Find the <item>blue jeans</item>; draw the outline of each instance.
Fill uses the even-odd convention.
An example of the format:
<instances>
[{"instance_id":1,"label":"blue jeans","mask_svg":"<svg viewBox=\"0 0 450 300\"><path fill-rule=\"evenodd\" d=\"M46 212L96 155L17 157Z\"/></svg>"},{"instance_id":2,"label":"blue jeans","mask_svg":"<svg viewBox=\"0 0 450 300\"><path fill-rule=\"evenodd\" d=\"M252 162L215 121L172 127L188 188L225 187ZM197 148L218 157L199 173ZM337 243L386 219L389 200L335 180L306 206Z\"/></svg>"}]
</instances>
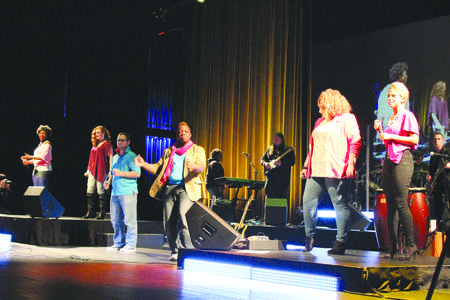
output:
<instances>
[{"instance_id":1,"label":"blue jeans","mask_svg":"<svg viewBox=\"0 0 450 300\"><path fill-rule=\"evenodd\" d=\"M50 177L51 171L40 171L34 170L33 173L32 177L33 185L36 186L41 186L48 187L49 175Z\"/></svg>"},{"instance_id":2,"label":"blue jeans","mask_svg":"<svg viewBox=\"0 0 450 300\"><path fill-rule=\"evenodd\" d=\"M119 247L123 247L127 245L134 248L136 247L137 237L137 193L134 193L130 195L112 195L111 198L110 205L111 221L114 231L114 245ZM125 235L125 226L127 227Z\"/></svg>"},{"instance_id":3,"label":"blue jeans","mask_svg":"<svg viewBox=\"0 0 450 300\"><path fill-rule=\"evenodd\" d=\"M163 203L163 208L164 226L171 253L177 253L178 248L193 248L186 218L186 214L193 204L193 203L189 198L186 192L184 185L171 185L167 184L164 188L162 197Z\"/></svg>"},{"instance_id":4,"label":"blue jeans","mask_svg":"<svg viewBox=\"0 0 450 300\"><path fill-rule=\"evenodd\" d=\"M312 177L307 180L303 197L303 209L306 237L315 237L316 233L315 229L317 221L317 208L322 198L328 193L330 197L336 212L336 219L337 231L336 240L345 243L348 237L348 233L350 228L351 214L348 204L348 192L351 180L349 179L343 179L320 177Z\"/></svg>"}]
</instances>

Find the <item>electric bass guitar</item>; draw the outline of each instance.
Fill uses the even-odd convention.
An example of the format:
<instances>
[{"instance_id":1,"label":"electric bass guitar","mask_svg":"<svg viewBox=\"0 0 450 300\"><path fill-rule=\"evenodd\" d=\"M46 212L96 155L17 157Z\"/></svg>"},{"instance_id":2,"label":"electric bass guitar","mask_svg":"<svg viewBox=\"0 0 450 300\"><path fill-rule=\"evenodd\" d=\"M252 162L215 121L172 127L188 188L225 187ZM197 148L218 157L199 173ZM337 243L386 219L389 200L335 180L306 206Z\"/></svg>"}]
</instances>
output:
<instances>
[{"instance_id":1,"label":"electric bass guitar","mask_svg":"<svg viewBox=\"0 0 450 300\"><path fill-rule=\"evenodd\" d=\"M295 150L295 148L291 147L281 155L275 159L273 160L272 160L266 164L265 169L264 171L265 175L269 174L271 170L275 169L275 168L279 167L276 163L278 162L285 156L289 153Z\"/></svg>"}]
</instances>

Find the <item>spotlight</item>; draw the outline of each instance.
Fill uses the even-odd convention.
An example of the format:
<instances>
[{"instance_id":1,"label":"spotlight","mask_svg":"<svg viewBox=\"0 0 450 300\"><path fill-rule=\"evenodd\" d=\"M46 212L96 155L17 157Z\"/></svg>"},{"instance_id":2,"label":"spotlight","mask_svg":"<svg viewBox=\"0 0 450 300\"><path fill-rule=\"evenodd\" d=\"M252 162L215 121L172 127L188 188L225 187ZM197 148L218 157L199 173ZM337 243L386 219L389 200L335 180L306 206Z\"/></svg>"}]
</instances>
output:
<instances>
[{"instance_id":1,"label":"spotlight","mask_svg":"<svg viewBox=\"0 0 450 300\"><path fill-rule=\"evenodd\" d=\"M197 0L197 2L202 3L206 2L204 1L206 0Z\"/></svg>"}]
</instances>

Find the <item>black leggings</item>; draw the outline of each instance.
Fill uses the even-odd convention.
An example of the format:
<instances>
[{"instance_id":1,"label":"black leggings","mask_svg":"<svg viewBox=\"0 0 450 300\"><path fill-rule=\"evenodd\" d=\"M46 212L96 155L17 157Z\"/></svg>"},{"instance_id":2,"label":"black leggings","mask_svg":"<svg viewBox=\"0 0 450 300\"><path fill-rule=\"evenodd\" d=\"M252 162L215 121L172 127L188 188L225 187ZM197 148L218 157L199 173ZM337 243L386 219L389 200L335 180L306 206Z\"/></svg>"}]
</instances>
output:
<instances>
[{"instance_id":1,"label":"black leggings","mask_svg":"<svg viewBox=\"0 0 450 300\"><path fill-rule=\"evenodd\" d=\"M415 245L413 219L408 206L408 190L413 172L413 160L411 151L407 150L403 154L402 158L399 164L396 164L387 158L384 162L383 169L382 183L387 203L387 222L389 233L389 239L390 247L395 247L397 243L396 229L394 225L394 221L397 210L398 212L400 224L402 225L405 236L406 246L410 247Z\"/></svg>"}]
</instances>

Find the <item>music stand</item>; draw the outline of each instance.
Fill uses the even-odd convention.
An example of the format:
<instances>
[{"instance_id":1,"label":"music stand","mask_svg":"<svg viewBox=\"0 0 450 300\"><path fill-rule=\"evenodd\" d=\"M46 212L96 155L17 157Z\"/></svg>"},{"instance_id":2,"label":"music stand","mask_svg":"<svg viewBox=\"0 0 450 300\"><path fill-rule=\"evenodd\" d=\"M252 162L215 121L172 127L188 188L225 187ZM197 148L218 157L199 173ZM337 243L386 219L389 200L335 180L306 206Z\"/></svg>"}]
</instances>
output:
<instances>
[{"instance_id":1,"label":"music stand","mask_svg":"<svg viewBox=\"0 0 450 300\"><path fill-rule=\"evenodd\" d=\"M450 251L450 217L446 213L449 209L448 182L446 188L446 194L445 192L447 202L443 204L446 206L443 213L443 217L441 218L440 227L445 229L445 235L444 233L446 239L436 266L436 268L431 281L426 298L426 300L431 300L443 265L445 258ZM433 182L438 178L434 178ZM445 165L446 163L448 161L445 161ZM434 177L437 177L438 173L437 175ZM434 184L433 187L434 189Z\"/></svg>"}]
</instances>

